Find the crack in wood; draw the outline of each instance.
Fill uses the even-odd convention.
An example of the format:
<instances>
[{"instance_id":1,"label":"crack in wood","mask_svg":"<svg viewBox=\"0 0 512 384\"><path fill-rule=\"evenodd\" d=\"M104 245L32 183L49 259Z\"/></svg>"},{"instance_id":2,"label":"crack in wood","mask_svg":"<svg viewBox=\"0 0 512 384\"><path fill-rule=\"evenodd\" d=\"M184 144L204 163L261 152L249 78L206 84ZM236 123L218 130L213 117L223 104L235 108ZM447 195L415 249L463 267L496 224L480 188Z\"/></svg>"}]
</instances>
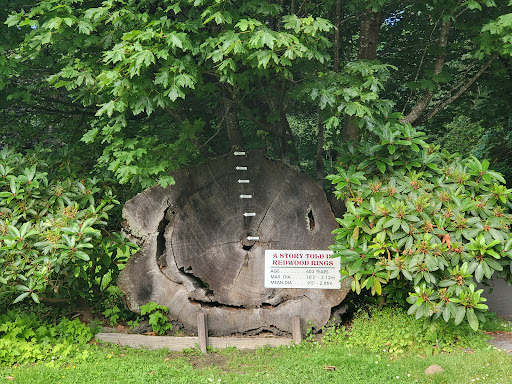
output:
<instances>
[{"instance_id":1,"label":"crack in wood","mask_svg":"<svg viewBox=\"0 0 512 384\"><path fill-rule=\"evenodd\" d=\"M241 263L241 265L239 269L235 279L233 280L238 280L239 277L241 272L244 267L249 265L249 255L247 252L245 255L244 263ZM252 246L251 247L252 249Z\"/></svg>"},{"instance_id":2,"label":"crack in wood","mask_svg":"<svg viewBox=\"0 0 512 384\"><path fill-rule=\"evenodd\" d=\"M215 176L212 172L211 168L209 164L207 164L207 168L212 180L213 180L213 183L222 190L222 187L218 184Z\"/></svg>"},{"instance_id":3,"label":"crack in wood","mask_svg":"<svg viewBox=\"0 0 512 384\"><path fill-rule=\"evenodd\" d=\"M253 336L260 334L263 332L270 332L278 336L282 336L285 332L273 325L265 325L267 326L262 326L257 328L251 329L248 330L244 332L244 335Z\"/></svg>"},{"instance_id":4,"label":"crack in wood","mask_svg":"<svg viewBox=\"0 0 512 384\"><path fill-rule=\"evenodd\" d=\"M214 293L210 288L208 282L207 282L193 274L193 271L191 265L186 268L182 267L177 269L191 281L195 289L204 289L207 296L214 294Z\"/></svg>"},{"instance_id":5,"label":"crack in wood","mask_svg":"<svg viewBox=\"0 0 512 384\"><path fill-rule=\"evenodd\" d=\"M190 303L194 305L197 305L203 308L217 308L238 309L246 309L248 308L242 305L230 305L221 303L217 301L206 301L195 299L189 299Z\"/></svg>"},{"instance_id":6,"label":"crack in wood","mask_svg":"<svg viewBox=\"0 0 512 384\"><path fill-rule=\"evenodd\" d=\"M311 232L313 232L315 229L315 220L313 212L311 207L309 205L307 212L306 220L307 222L307 229Z\"/></svg>"},{"instance_id":7,"label":"crack in wood","mask_svg":"<svg viewBox=\"0 0 512 384\"><path fill-rule=\"evenodd\" d=\"M259 221L256 232L259 233L259 232L261 225L265 219L271 207L274 203L276 201L277 197L281 195L281 190L279 190L274 196L272 201L271 202L268 206L265 212L262 216L262 219ZM286 182L284 183L290 185L288 184L290 183Z\"/></svg>"},{"instance_id":8,"label":"crack in wood","mask_svg":"<svg viewBox=\"0 0 512 384\"><path fill-rule=\"evenodd\" d=\"M165 230L170 221L167 218L167 212L170 208L169 206L164 212L163 216L158 225L157 229L158 235L157 233L156 246L156 260L158 265L161 270L167 268L167 262L165 256L166 249Z\"/></svg>"}]
</instances>

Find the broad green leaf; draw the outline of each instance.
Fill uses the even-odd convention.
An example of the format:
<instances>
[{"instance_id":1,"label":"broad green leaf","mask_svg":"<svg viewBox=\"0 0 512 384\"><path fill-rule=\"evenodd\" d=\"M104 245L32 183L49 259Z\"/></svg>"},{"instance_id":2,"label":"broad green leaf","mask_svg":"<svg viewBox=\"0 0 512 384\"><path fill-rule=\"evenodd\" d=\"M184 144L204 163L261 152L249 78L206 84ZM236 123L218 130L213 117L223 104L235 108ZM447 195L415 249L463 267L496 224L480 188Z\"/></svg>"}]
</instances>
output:
<instances>
[{"instance_id":1,"label":"broad green leaf","mask_svg":"<svg viewBox=\"0 0 512 384\"><path fill-rule=\"evenodd\" d=\"M463 307L457 307L457 312L455 318L455 323L456 325L460 324L463 320L465 316L466 312L465 308Z\"/></svg>"},{"instance_id":2,"label":"broad green leaf","mask_svg":"<svg viewBox=\"0 0 512 384\"><path fill-rule=\"evenodd\" d=\"M473 309L474 308L468 308L466 312L468 322L471 328L475 331L477 331L479 326L479 322L477 318Z\"/></svg>"},{"instance_id":3,"label":"broad green leaf","mask_svg":"<svg viewBox=\"0 0 512 384\"><path fill-rule=\"evenodd\" d=\"M383 173L387 172L386 171L386 167L385 163L384 163L380 161L376 161L376 164L379 170Z\"/></svg>"},{"instance_id":4,"label":"broad green leaf","mask_svg":"<svg viewBox=\"0 0 512 384\"><path fill-rule=\"evenodd\" d=\"M94 128L89 130L82 136L81 141L82 141L86 143L92 143L96 137L98 133L99 129L98 128Z\"/></svg>"},{"instance_id":5,"label":"broad green leaf","mask_svg":"<svg viewBox=\"0 0 512 384\"><path fill-rule=\"evenodd\" d=\"M30 292L26 291L28 292L25 292L16 297L14 301L13 300L13 304L17 303L21 301L27 297L30 293Z\"/></svg>"},{"instance_id":6,"label":"broad green leaf","mask_svg":"<svg viewBox=\"0 0 512 384\"><path fill-rule=\"evenodd\" d=\"M482 265L482 263L479 263L474 272L476 281L481 283L484 273Z\"/></svg>"},{"instance_id":7,"label":"broad green leaf","mask_svg":"<svg viewBox=\"0 0 512 384\"><path fill-rule=\"evenodd\" d=\"M80 34L81 33L86 35L90 35L94 28L91 24L82 20L78 21L77 26Z\"/></svg>"}]
</instances>

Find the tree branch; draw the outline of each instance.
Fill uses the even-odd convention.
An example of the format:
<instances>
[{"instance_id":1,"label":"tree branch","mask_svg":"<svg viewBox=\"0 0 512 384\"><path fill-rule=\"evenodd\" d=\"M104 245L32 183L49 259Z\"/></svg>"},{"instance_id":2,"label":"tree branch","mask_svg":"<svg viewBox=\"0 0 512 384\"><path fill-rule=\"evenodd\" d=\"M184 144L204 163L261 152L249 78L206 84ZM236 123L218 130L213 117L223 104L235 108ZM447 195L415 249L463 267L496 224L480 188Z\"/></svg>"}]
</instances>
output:
<instances>
[{"instance_id":1,"label":"tree branch","mask_svg":"<svg viewBox=\"0 0 512 384\"><path fill-rule=\"evenodd\" d=\"M341 0L336 0L335 15L335 19L334 42L334 57L333 68L335 72L339 72L340 64L340 51L339 53L340 47L340 26L341 4Z\"/></svg>"},{"instance_id":2,"label":"tree branch","mask_svg":"<svg viewBox=\"0 0 512 384\"><path fill-rule=\"evenodd\" d=\"M422 54L416 73L414 79L414 83L418 80L424 61L430 42L435 31L436 30L440 20L437 20L428 38L427 43L424 48ZM403 107L402 112L404 114L407 107L407 105L408 105L413 93L412 88L409 93L408 97Z\"/></svg>"},{"instance_id":3,"label":"tree branch","mask_svg":"<svg viewBox=\"0 0 512 384\"><path fill-rule=\"evenodd\" d=\"M95 109L86 106L80 105L76 105L78 104L68 101L67 101L53 97L41 96L34 96L34 100L39 101L45 104L53 103L62 105L64 106L74 108L70 111L62 111L62 113L72 113L70 112L76 113L76 111L83 111L78 113L91 114L95 115ZM58 110L56 107L54 110Z\"/></svg>"},{"instance_id":4,"label":"tree branch","mask_svg":"<svg viewBox=\"0 0 512 384\"><path fill-rule=\"evenodd\" d=\"M443 68L449 32L451 25L451 21L443 21L440 28L438 44L438 48L440 49L440 53L436 57L434 64L434 76L439 74ZM406 115L402 121L404 123L408 123L413 124L419 119L421 115L426 109L431 100L433 95L433 91L426 91L419 101L417 103L410 112Z\"/></svg>"},{"instance_id":5,"label":"tree branch","mask_svg":"<svg viewBox=\"0 0 512 384\"><path fill-rule=\"evenodd\" d=\"M459 89L454 95L448 98L444 101L437 105L425 116L418 121L419 125L420 124L430 119L445 108L463 94L471 85L475 83L477 79L481 76L493 61L498 57L498 53L496 51L491 57L480 69L468 82L461 87Z\"/></svg>"}]
</instances>

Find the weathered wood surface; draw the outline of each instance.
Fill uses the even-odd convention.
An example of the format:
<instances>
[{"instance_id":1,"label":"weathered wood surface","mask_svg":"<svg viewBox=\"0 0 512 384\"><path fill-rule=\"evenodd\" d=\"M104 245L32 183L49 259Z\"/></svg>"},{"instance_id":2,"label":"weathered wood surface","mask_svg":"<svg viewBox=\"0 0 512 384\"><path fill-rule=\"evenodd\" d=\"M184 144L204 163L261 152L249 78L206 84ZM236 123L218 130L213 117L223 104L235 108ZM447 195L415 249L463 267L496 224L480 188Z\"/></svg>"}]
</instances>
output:
<instances>
[{"instance_id":1,"label":"weathered wood surface","mask_svg":"<svg viewBox=\"0 0 512 384\"><path fill-rule=\"evenodd\" d=\"M116 333L98 333L95 338L100 341L112 343L123 346L135 348L156 349L167 348L172 351L181 351L187 348L195 348L199 345L197 337L182 337L160 336L151 336ZM222 349L228 347L235 347L239 349L254 349L266 346L275 347L283 345L289 345L293 342L291 338L277 337L208 337L208 345L215 348Z\"/></svg>"},{"instance_id":2,"label":"weathered wood surface","mask_svg":"<svg viewBox=\"0 0 512 384\"><path fill-rule=\"evenodd\" d=\"M296 316L295 315L292 319L292 338L295 344L299 344L302 340L302 329L300 321L300 317Z\"/></svg>"},{"instance_id":3,"label":"weathered wood surface","mask_svg":"<svg viewBox=\"0 0 512 384\"><path fill-rule=\"evenodd\" d=\"M208 342L208 337L207 320L206 316L204 312L200 312L197 314L198 334L198 341L199 347L202 353L206 353Z\"/></svg>"},{"instance_id":4,"label":"weathered wood surface","mask_svg":"<svg viewBox=\"0 0 512 384\"><path fill-rule=\"evenodd\" d=\"M266 330L279 334L292 332L291 317L295 315L319 328L328 322L332 306L337 306L345 297L348 290L346 286L339 290L293 289L264 289L264 250L269 249L293 249L316 250L327 249L333 238L332 231L338 226L322 190L309 176L300 173L283 164L269 161L260 152L252 152L244 156L225 155L192 168L180 170L173 174L176 184L165 189L158 186L148 189L127 202L123 210L126 231L143 245L140 251L130 259L117 282L126 296L128 308L137 312L142 304L153 301L170 308L169 316L185 325L186 329L196 329L197 312L207 313L210 335L219 336L243 333L254 334ZM248 241L247 236L258 236L258 241ZM246 171L235 170L237 166L248 167ZM252 199L242 199L239 195L251 195ZM245 217L243 213L256 213ZM250 180L240 184L238 180Z\"/></svg>"}]
</instances>

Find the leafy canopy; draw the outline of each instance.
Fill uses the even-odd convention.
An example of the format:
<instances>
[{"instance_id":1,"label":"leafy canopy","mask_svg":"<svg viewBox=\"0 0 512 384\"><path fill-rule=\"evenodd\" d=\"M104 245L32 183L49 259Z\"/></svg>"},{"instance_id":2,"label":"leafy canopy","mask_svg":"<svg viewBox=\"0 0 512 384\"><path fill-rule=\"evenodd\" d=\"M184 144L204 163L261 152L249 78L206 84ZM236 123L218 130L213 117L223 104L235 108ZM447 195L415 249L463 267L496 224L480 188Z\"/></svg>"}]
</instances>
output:
<instances>
[{"instance_id":1,"label":"leafy canopy","mask_svg":"<svg viewBox=\"0 0 512 384\"><path fill-rule=\"evenodd\" d=\"M206 1L200 0L160 1L111 0L92 2L68 0L49 0L40 2L29 10L12 13L6 21L8 26L17 27L25 34L24 40L8 58L20 64L20 77L30 62L49 60L45 65L45 78L54 88L64 90L72 103L79 102L96 116L89 121L90 126L81 139L86 142L102 141L106 147L98 162L109 168L122 183L140 183L144 188L153 185L156 179L163 187L173 183L172 178L165 176L169 171L190 163L198 153L198 137L211 117L208 110L216 108L211 98L219 93L219 85L231 86L236 92L247 91L272 77L290 79L297 65L312 62L325 63L329 56L326 48L331 45L325 34L334 27L329 21L320 17L287 15L281 6L253 0L239 1ZM152 119L156 113L163 120L157 124Z\"/></svg>"}]
</instances>

